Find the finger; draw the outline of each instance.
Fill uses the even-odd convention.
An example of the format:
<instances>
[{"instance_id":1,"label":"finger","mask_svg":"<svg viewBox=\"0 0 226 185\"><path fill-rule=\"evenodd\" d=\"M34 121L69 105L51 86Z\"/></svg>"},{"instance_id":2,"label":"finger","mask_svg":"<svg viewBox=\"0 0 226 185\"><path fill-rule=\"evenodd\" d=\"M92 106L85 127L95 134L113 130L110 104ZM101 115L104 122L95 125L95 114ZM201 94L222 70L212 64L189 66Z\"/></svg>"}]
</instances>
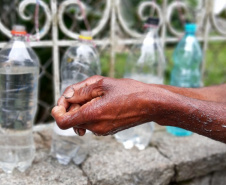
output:
<instances>
[{"instance_id":1,"label":"finger","mask_svg":"<svg viewBox=\"0 0 226 185\"><path fill-rule=\"evenodd\" d=\"M69 108L68 107L68 112L70 112L78 110L81 106L78 104L71 104Z\"/></svg>"},{"instance_id":2,"label":"finger","mask_svg":"<svg viewBox=\"0 0 226 185\"><path fill-rule=\"evenodd\" d=\"M62 106L65 107L66 111L70 106L71 104L67 101L66 101L64 96L62 95L59 99L57 103L58 106Z\"/></svg>"},{"instance_id":3,"label":"finger","mask_svg":"<svg viewBox=\"0 0 226 185\"><path fill-rule=\"evenodd\" d=\"M55 119L57 124L59 127L60 128L64 130L72 127L76 127L79 125L86 123L90 123L90 122L92 118L92 114L89 114L90 110L89 112L90 107L92 107L91 102L84 105L79 109L67 112L66 111L65 107L61 106L57 106L53 108L52 113L53 118Z\"/></svg>"},{"instance_id":4,"label":"finger","mask_svg":"<svg viewBox=\"0 0 226 185\"><path fill-rule=\"evenodd\" d=\"M78 125L80 126L75 128L75 129L77 128L82 129L80 128L91 131L94 135L99 136L105 135L108 131L108 128L106 126L107 122L92 122L90 123L85 123L81 125Z\"/></svg>"},{"instance_id":5,"label":"finger","mask_svg":"<svg viewBox=\"0 0 226 185\"><path fill-rule=\"evenodd\" d=\"M74 92L72 97L66 99L67 102L70 103L75 104L73 103L80 104L84 104L92 100L93 99L104 95L104 91L101 80L100 82L99 80L97 83L93 84L83 87L76 91L76 89Z\"/></svg>"},{"instance_id":6,"label":"finger","mask_svg":"<svg viewBox=\"0 0 226 185\"><path fill-rule=\"evenodd\" d=\"M73 127L74 130L76 134L80 136L84 136L86 132L86 129L84 129Z\"/></svg>"},{"instance_id":7,"label":"finger","mask_svg":"<svg viewBox=\"0 0 226 185\"><path fill-rule=\"evenodd\" d=\"M84 129L73 127L73 128L75 132L78 136L84 136L86 132L86 129ZM78 110L81 106L78 104L72 104L69 109L68 112L69 110L69 112Z\"/></svg>"},{"instance_id":8,"label":"finger","mask_svg":"<svg viewBox=\"0 0 226 185\"><path fill-rule=\"evenodd\" d=\"M53 117L57 122L61 121L62 116L66 113L66 110L64 106L56 106L52 109L51 114Z\"/></svg>"},{"instance_id":9,"label":"finger","mask_svg":"<svg viewBox=\"0 0 226 185\"><path fill-rule=\"evenodd\" d=\"M74 95L75 91L73 87L73 85L72 85L67 88L66 89L64 93L63 92L63 96L67 99L68 98L70 98Z\"/></svg>"},{"instance_id":10,"label":"finger","mask_svg":"<svg viewBox=\"0 0 226 185\"><path fill-rule=\"evenodd\" d=\"M95 83L104 77L100 76L94 76L92 77L87 79L81 82L68 87L64 92L62 96L59 98L58 102L58 106L61 105L65 107L67 109L69 108L70 104L67 100L68 99L69 99L73 96L75 96L74 93L75 92L82 88L83 87L88 86ZM76 103L80 103L79 101Z\"/></svg>"}]
</instances>

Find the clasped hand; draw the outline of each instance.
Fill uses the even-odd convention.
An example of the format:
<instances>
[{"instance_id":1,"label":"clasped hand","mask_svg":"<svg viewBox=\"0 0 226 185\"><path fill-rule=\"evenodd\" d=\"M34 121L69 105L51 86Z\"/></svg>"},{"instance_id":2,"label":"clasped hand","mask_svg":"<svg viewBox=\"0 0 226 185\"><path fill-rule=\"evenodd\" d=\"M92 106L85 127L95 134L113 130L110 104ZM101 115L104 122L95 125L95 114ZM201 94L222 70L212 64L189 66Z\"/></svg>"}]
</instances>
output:
<instances>
[{"instance_id":1,"label":"clasped hand","mask_svg":"<svg viewBox=\"0 0 226 185\"><path fill-rule=\"evenodd\" d=\"M55 118L56 122L61 129L66 129L73 128L78 135L84 135L87 129L97 135L106 135L113 134L117 132L152 120L155 116L154 102L151 106L149 97L154 96L155 93L151 91L148 84L129 79L116 79L99 76L94 76L82 82L69 86L65 91L58 101L57 106L52 109L52 116Z\"/></svg>"}]
</instances>

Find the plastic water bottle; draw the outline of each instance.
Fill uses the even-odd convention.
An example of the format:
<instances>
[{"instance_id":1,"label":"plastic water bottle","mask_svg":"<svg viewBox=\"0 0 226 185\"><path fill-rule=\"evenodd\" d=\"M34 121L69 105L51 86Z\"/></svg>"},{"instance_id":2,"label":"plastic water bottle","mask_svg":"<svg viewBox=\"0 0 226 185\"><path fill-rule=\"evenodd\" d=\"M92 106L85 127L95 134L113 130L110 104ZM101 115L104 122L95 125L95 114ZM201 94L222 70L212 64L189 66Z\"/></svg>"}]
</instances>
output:
<instances>
[{"instance_id":1,"label":"plastic water bottle","mask_svg":"<svg viewBox=\"0 0 226 185\"><path fill-rule=\"evenodd\" d=\"M66 52L63 58L61 66L61 86L62 92L70 85L71 85L84 80L91 76L96 75L101 73L99 58L99 56L89 32L87 32L83 31L79 37L79 42L75 45L69 48Z\"/></svg>"},{"instance_id":2,"label":"plastic water bottle","mask_svg":"<svg viewBox=\"0 0 226 185\"><path fill-rule=\"evenodd\" d=\"M142 44L135 45L131 50L127 60L126 67L126 71L124 77L129 78L140 81L145 83L162 84L164 80L165 60L163 49L160 40L158 36L158 28L159 20L156 18L149 18L146 22L145 26L147 30L145 37ZM150 142L154 128L154 123L150 122L116 133L115 137L119 142L123 144L126 149L129 149L135 146L140 150L142 150L146 148Z\"/></svg>"},{"instance_id":3,"label":"plastic water bottle","mask_svg":"<svg viewBox=\"0 0 226 185\"><path fill-rule=\"evenodd\" d=\"M13 36L11 40L0 52L0 166L5 172L10 173L16 168L23 172L31 165L35 155L35 149L32 131L34 118L37 108L38 80L39 70L39 60L35 53L27 44L25 40L26 32L24 26L14 26L12 32L11 32Z\"/></svg>"},{"instance_id":4,"label":"plastic water bottle","mask_svg":"<svg viewBox=\"0 0 226 185\"><path fill-rule=\"evenodd\" d=\"M171 75L171 80L170 84L174 86L189 88L191 87L194 88L200 87L202 83L201 80L201 72L200 68L202 61L202 51L198 41L197 40L195 36L196 31L197 27L196 24L195 24L190 23L185 25L185 30L186 34L185 35L179 43L176 48L173 55L174 66ZM167 127L167 131L172 134L176 136L188 136L192 134L192 132L188 131L187 130L175 127Z\"/></svg>"},{"instance_id":5,"label":"plastic water bottle","mask_svg":"<svg viewBox=\"0 0 226 185\"><path fill-rule=\"evenodd\" d=\"M77 83L86 79L94 75L100 75L101 71L100 67L99 56L89 32L82 32L79 37L79 41L73 46L68 49L63 57L61 65L61 88L62 94L66 88L70 85ZM87 151L85 146L84 139L89 136L90 132L86 133L86 135L82 137L77 136L72 129L64 130L59 129L59 128L55 123L54 127L53 140L52 142L51 153L57 159L59 163L66 165L72 160L78 165L82 163L85 159L87 155Z\"/></svg>"}]
</instances>

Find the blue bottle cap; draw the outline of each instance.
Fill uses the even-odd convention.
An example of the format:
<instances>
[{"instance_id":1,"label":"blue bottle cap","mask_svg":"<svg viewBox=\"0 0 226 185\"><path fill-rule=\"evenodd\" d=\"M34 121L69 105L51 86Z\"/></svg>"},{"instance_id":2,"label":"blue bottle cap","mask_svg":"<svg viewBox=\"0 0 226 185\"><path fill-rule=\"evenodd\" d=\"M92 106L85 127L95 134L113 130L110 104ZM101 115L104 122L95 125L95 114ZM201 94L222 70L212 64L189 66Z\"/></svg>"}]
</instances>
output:
<instances>
[{"instance_id":1,"label":"blue bottle cap","mask_svg":"<svg viewBox=\"0 0 226 185\"><path fill-rule=\"evenodd\" d=\"M195 33L197 30L197 25L193 23L186 23L185 26L185 30L186 32L190 32Z\"/></svg>"}]
</instances>

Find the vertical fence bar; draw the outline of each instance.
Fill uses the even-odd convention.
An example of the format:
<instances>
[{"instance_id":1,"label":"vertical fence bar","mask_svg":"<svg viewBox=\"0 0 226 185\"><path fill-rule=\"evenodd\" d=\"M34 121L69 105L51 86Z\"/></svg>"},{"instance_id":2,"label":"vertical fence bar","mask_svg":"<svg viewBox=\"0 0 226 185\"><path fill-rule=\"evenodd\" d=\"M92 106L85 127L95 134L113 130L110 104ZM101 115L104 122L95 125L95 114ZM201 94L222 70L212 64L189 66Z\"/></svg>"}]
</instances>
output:
<instances>
[{"instance_id":1,"label":"vertical fence bar","mask_svg":"<svg viewBox=\"0 0 226 185\"><path fill-rule=\"evenodd\" d=\"M203 60L201 68L202 76L202 80L204 77L204 75L206 63L206 54L208 47L209 36L210 28L210 22L211 16L213 9L213 1L211 0L206 0L205 3L206 15L204 28L204 32L203 47Z\"/></svg>"},{"instance_id":2,"label":"vertical fence bar","mask_svg":"<svg viewBox=\"0 0 226 185\"><path fill-rule=\"evenodd\" d=\"M166 22L167 18L166 20L167 10L167 4L168 4L167 0L164 0L162 6L162 16L163 20L162 23L162 28L161 33L162 43L163 49L165 49L166 41L166 36L167 32L166 34L167 24Z\"/></svg>"},{"instance_id":3,"label":"vertical fence bar","mask_svg":"<svg viewBox=\"0 0 226 185\"><path fill-rule=\"evenodd\" d=\"M52 18L52 41L53 45L52 47L53 63L53 67L54 85L54 92L55 104L60 96L60 81L59 64L59 54L58 37L58 26L57 9L57 0L51 0Z\"/></svg>"},{"instance_id":4,"label":"vertical fence bar","mask_svg":"<svg viewBox=\"0 0 226 185\"><path fill-rule=\"evenodd\" d=\"M115 58L116 52L115 54L116 40L114 39L118 39L116 37L116 13L115 0L111 0L111 8L112 6L111 13L111 18L110 35L110 45L111 49L110 49L111 51L110 58L111 56L110 61L110 72L109 76L112 77L116 76L115 75Z\"/></svg>"}]
</instances>

